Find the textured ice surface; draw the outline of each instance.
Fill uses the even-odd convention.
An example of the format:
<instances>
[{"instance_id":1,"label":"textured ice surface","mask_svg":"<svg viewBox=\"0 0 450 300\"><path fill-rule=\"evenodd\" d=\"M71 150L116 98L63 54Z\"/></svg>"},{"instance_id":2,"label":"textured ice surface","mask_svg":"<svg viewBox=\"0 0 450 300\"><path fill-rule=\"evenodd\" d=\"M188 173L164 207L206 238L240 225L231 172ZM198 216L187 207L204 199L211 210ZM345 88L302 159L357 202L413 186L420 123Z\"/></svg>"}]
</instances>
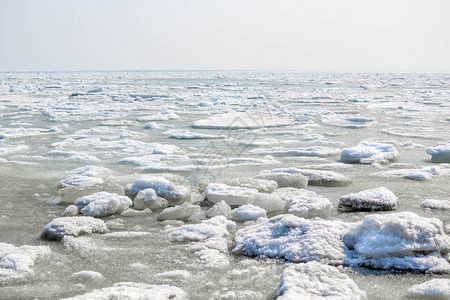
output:
<instances>
[{"instance_id":1,"label":"textured ice surface","mask_svg":"<svg viewBox=\"0 0 450 300\"><path fill-rule=\"evenodd\" d=\"M343 243L340 238L343 233L348 229L350 225L339 221L313 220L309 220L289 214L274 217L269 220L261 220L257 224L238 230L235 235L233 253L255 257L273 258L285 260L291 262L299 262L318 261L334 265L342 264L345 257Z\"/></svg>"},{"instance_id":2,"label":"textured ice surface","mask_svg":"<svg viewBox=\"0 0 450 300\"><path fill-rule=\"evenodd\" d=\"M200 206L192 204L186 202L179 205L177 205L173 207L170 207L166 208L158 215L157 220L163 221L164 220L182 220L186 221L192 216L200 213L202 211L201 210Z\"/></svg>"},{"instance_id":3,"label":"textured ice surface","mask_svg":"<svg viewBox=\"0 0 450 300\"><path fill-rule=\"evenodd\" d=\"M430 147L426 148L426 152L432 156L431 161L435 163L450 163L450 142L446 142L448 143L438 145L435 147Z\"/></svg>"},{"instance_id":4,"label":"textured ice surface","mask_svg":"<svg viewBox=\"0 0 450 300\"><path fill-rule=\"evenodd\" d=\"M344 211L365 211L363 210L373 211L382 210L380 211L391 210L395 210L397 207L398 198L389 190L383 187L380 187L366 190L356 193L345 195L340 197L338 205L339 210Z\"/></svg>"},{"instance_id":5,"label":"textured ice surface","mask_svg":"<svg viewBox=\"0 0 450 300\"><path fill-rule=\"evenodd\" d=\"M221 200L213 205L207 212L206 210L206 217L210 218L222 215L223 216L228 216L231 212L232 211L230 206L223 200Z\"/></svg>"},{"instance_id":6,"label":"textured ice surface","mask_svg":"<svg viewBox=\"0 0 450 300\"><path fill-rule=\"evenodd\" d=\"M109 215L118 214L124 211L132 205L131 199L126 196L121 196L117 194L105 192L99 192L94 194L82 197L76 200L74 203L85 216L100 217L104 217Z\"/></svg>"},{"instance_id":7,"label":"textured ice surface","mask_svg":"<svg viewBox=\"0 0 450 300\"><path fill-rule=\"evenodd\" d=\"M298 264L286 267L282 274L280 282L276 294L279 300L314 299L340 299L345 300L350 299L355 300L362 299L366 299L366 293L360 289L354 281L347 275L342 273L335 267L323 264L313 261L303 264Z\"/></svg>"},{"instance_id":8,"label":"textured ice surface","mask_svg":"<svg viewBox=\"0 0 450 300\"><path fill-rule=\"evenodd\" d=\"M340 173L332 171L314 170L307 169L289 168L280 168L276 169L270 170L271 173L279 173L296 174L300 174L304 176L308 179L308 185L323 186L346 186L352 183L352 180ZM258 175L265 174L266 173L259 173Z\"/></svg>"},{"instance_id":9,"label":"textured ice surface","mask_svg":"<svg viewBox=\"0 0 450 300\"><path fill-rule=\"evenodd\" d=\"M61 186L63 188L71 186L83 186L83 187L96 185L97 184L101 184L105 181L101 178L93 177L91 176L75 175L64 179L59 182Z\"/></svg>"},{"instance_id":10,"label":"textured ice surface","mask_svg":"<svg viewBox=\"0 0 450 300\"><path fill-rule=\"evenodd\" d=\"M172 130L167 132L165 132L169 134L169 138L180 139L222 139L227 137L224 135L214 135L201 133L189 131L190 130L182 130L184 131L178 130Z\"/></svg>"},{"instance_id":11,"label":"textured ice surface","mask_svg":"<svg viewBox=\"0 0 450 300\"><path fill-rule=\"evenodd\" d=\"M361 128L367 127L371 125L375 122L375 119L358 115L334 114L336 113L325 113L321 118L321 122L325 124L330 125L352 129Z\"/></svg>"},{"instance_id":12,"label":"textured ice surface","mask_svg":"<svg viewBox=\"0 0 450 300\"><path fill-rule=\"evenodd\" d=\"M272 180L259 179L253 178L227 178L225 179L220 181L220 183L222 183L226 184L230 186L237 186L249 188L253 189L257 189L259 192L266 193L270 193L274 191L278 186L277 182Z\"/></svg>"},{"instance_id":13,"label":"textured ice surface","mask_svg":"<svg viewBox=\"0 0 450 300\"><path fill-rule=\"evenodd\" d=\"M421 204L422 207L426 208L444 210L450 210L450 200L426 199Z\"/></svg>"},{"instance_id":14,"label":"textured ice surface","mask_svg":"<svg viewBox=\"0 0 450 300\"><path fill-rule=\"evenodd\" d=\"M365 266L378 269L397 269L436 272L450 272L450 263L444 258L450 251L450 236L446 235L444 231L442 222L435 218L424 218L410 212L402 212L382 215L372 215L366 216L362 222L357 226L349 230L342 238L346 246L354 252L349 255L347 263L351 265L356 265Z\"/></svg>"},{"instance_id":15,"label":"textured ice surface","mask_svg":"<svg viewBox=\"0 0 450 300\"><path fill-rule=\"evenodd\" d=\"M26 245L18 247L6 243L0 242L0 286L20 282L34 274L33 267L35 261L50 254L51 250L49 246L30 246Z\"/></svg>"},{"instance_id":16,"label":"textured ice surface","mask_svg":"<svg viewBox=\"0 0 450 300\"><path fill-rule=\"evenodd\" d=\"M143 190L139 191L133 201L133 208L141 210L147 208L154 210L157 210L166 208L169 204L167 200L161 197L157 196L155 191L151 188L148 188Z\"/></svg>"},{"instance_id":17,"label":"textured ice surface","mask_svg":"<svg viewBox=\"0 0 450 300\"><path fill-rule=\"evenodd\" d=\"M260 207L249 204L245 205L243 205L233 210L231 213L232 218L239 221L244 221L255 220L261 217L267 217L266 215L266 211Z\"/></svg>"},{"instance_id":18,"label":"textured ice surface","mask_svg":"<svg viewBox=\"0 0 450 300\"><path fill-rule=\"evenodd\" d=\"M304 218L325 217L329 215L331 211L332 207L332 203L326 198L320 195L318 195L314 192L310 192L305 190L298 190L298 192L291 192L293 195L286 200L286 209L288 213Z\"/></svg>"},{"instance_id":19,"label":"textured ice surface","mask_svg":"<svg viewBox=\"0 0 450 300\"><path fill-rule=\"evenodd\" d=\"M357 145L353 147L343 149L340 156L340 161L344 163L371 163L375 162L380 163L387 163L397 158L399 154L395 147L389 144L370 142L366 141L362 141Z\"/></svg>"},{"instance_id":20,"label":"textured ice surface","mask_svg":"<svg viewBox=\"0 0 450 300\"><path fill-rule=\"evenodd\" d=\"M434 279L424 282L420 284L413 285L412 287L408 289L407 293L408 297L423 299L450 299L450 279L441 278L443 279Z\"/></svg>"},{"instance_id":21,"label":"textured ice surface","mask_svg":"<svg viewBox=\"0 0 450 300\"><path fill-rule=\"evenodd\" d=\"M188 299L187 294L181 289L177 287L168 285L151 285L142 283L128 282L123 282L119 283L116 283L111 287L104 288L99 290L95 290L91 292L81 295L69 298L65 298L65 300L89 300L93 299L106 300L115 299L138 300L145 300L149 299L160 300L178 300Z\"/></svg>"},{"instance_id":22,"label":"textured ice surface","mask_svg":"<svg viewBox=\"0 0 450 300\"><path fill-rule=\"evenodd\" d=\"M29 148L27 145L6 145L2 143L0 143L0 156L4 156L16 153L23 152L24 152L30 149Z\"/></svg>"},{"instance_id":23,"label":"textured ice surface","mask_svg":"<svg viewBox=\"0 0 450 300\"><path fill-rule=\"evenodd\" d=\"M160 113L159 113L152 115L141 117L138 118L138 121L148 122L151 121L165 121L169 120L178 119L180 118L174 111L170 110L165 110Z\"/></svg>"},{"instance_id":24,"label":"textured ice surface","mask_svg":"<svg viewBox=\"0 0 450 300\"><path fill-rule=\"evenodd\" d=\"M54 219L44 227L41 237L45 239L52 240L61 240L64 236L68 235L73 236L78 236L87 234L100 233L106 233L108 230L104 221L90 217L63 217L59 218Z\"/></svg>"},{"instance_id":25,"label":"textured ice surface","mask_svg":"<svg viewBox=\"0 0 450 300\"><path fill-rule=\"evenodd\" d=\"M338 149L331 148L319 146L312 147L304 148L290 149L286 149L283 147L263 148L259 148L248 151L251 153L262 155L285 156L295 156L318 157L326 157L336 155L340 153L340 150Z\"/></svg>"},{"instance_id":26,"label":"textured ice surface","mask_svg":"<svg viewBox=\"0 0 450 300\"><path fill-rule=\"evenodd\" d=\"M427 167L423 167L419 169L400 169L378 172L373 174L374 176L383 177L400 177L406 179L418 181L422 181L429 180L436 176L441 175L450 175L450 174L447 170L439 168L438 166L429 166ZM444 172L441 171L445 170Z\"/></svg>"}]
</instances>

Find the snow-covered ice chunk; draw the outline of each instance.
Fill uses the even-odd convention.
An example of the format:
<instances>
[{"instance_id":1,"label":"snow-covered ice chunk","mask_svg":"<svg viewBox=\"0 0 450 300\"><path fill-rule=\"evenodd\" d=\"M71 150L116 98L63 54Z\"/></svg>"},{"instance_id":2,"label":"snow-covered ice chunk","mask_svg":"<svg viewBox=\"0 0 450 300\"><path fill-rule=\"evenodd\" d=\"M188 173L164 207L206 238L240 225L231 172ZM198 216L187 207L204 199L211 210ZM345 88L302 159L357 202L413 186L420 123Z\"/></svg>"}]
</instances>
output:
<instances>
[{"instance_id":1,"label":"snow-covered ice chunk","mask_svg":"<svg viewBox=\"0 0 450 300\"><path fill-rule=\"evenodd\" d=\"M151 285L142 283L126 282L122 282L120 283L116 283L111 287L104 288L99 290L95 290L91 292L81 295L69 298L65 298L64 300L78 300L107 299L116 299L139 300L149 299L156 300L184 300L188 299L187 293L178 287L167 285Z\"/></svg>"},{"instance_id":2,"label":"snow-covered ice chunk","mask_svg":"<svg viewBox=\"0 0 450 300\"><path fill-rule=\"evenodd\" d=\"M181 281L189 279L192 276L190 272L186 270L171 270L173 271L168 271L156 274L155 277L159 278L160 279L170 280Z\"/></svg>"},{"instance_id":3,"label":"snow-covered ice chunk","mask_svg":"<svg viewBox=\"0 0 450 300\"><path fill-rule=\"evenodd\" d=\"M437 166L430 166L426 167L422 167L421 169L399 169L380 172L374 173L373 176L386 177L398 177L411 180L422 181L429 180L436 176L441 174L441 169Z\"/></svg>"},{"instance_id":4,"label":"snow-covered ice chunk","mask_svg":"<svg viewBox=\"0 0 450 300\"><path fill-rule=\"evenodd\" d=\"M338 207L339 211L378 211L395 210L397 207L398 198L391 191L386 188L382 187L375 188L366 190L356 193L345 195L340 197Z\"/></svg>"},{"instance_id":5,"label":"snow-covered ice chunk","mask_svg":"<svg viewBox=\"0 0 450 300\"><path fill-rule=\"evenodd\" d=\"M60 181L60 186L64 188L66 187L73 186L83 186L83 187L96 185L97 184L101 184L105 181L101 178L94 177L88 176L79 175L75 175L70 177L69 177Z\"/></svg>"},{"instance_id":6,"label":"snow-covered ice chunk","mask_svg":"<svg viewBox=\"0 0 450 300\"><path fill-rule=\"evenodd\" d=\"M169 206L169 202L165 199L156 195L156 193L153 189L150 188L139 191L133 201L133 207L138 210L142 210L146 208L148 208L152 210L160 210L165 208Z\"/></svg>"},{"instance_id":7,"label":"snow-covered ice chunk","mask_svg":"<svg viewBox=\"0 0 450 300\"><path fill-rule=\"evenodd\" d=\"M58 196L62 203L67 203L73 204L77 199L94 193L103 191L105 192L114 193L120 195L124 195L124 190L122 186L117 184L110 181L106 181L101 184L97 184L88 186L69 186L62 188L58 190Z\"/></svg>"},{"instance_id":8,"label":"snow-covered ice chunk","mask_svg":"<svg viewBox=\"0 0 450 300\"><path fill-rule=\"evenodd\" d=\"M206 212L206 217L211 218L222 215L223 216L227 216L231 213L232 209L223 199L215 204L207 211Z\"/></svg>"},{"instance_id":9,"label":"snow-covered ice chunk","mask_svg":"<svg viewBox=\"0 0 450 300\"><path fill-rule=\"evenodd\" d=\"M304 218L325 217L330 214L332 207L332 203L326 198L313 192L308 191L304 190L297 190L300 191L306 191L302 193L299 193L290 199L286 200L286 205L285 207L288 213Z\"/></svg>"},{"instance_id":10,"label":"snow-covered ice chunk","mask_svg":"<svg viewBox=\"0 0 450 300\"><path fill-rule=\"evenodd\" d=\"M34 272L32 268L36 260L40 259L50 254L51 250L49 246L30 246L26 245L18 247L6 243L0 242L0 286L14 283L22 281L33 274Z\"/></svg>"},{"instance_id":11,"label":"snow-covered ice chunk","mask_svg":"<svg viewBox=\"0 0 450 300\"><path fill-rule=\"evenodd\" d=\"M352 300L365 299L366 295L349 276L340 272L336 267L322 264L318 262L312 261L305 264L298 264L287 267L282 273L280 283L277 289L276 294L279 300L312 299L331 299Z\"/></svg>"},{"instance_id":12,"label":"snow-covered ice chunk","mask_svg":"<svg viewBox=\"0 0 450 300\"><path fill-rule=\"evenodd\" d=\"M168 220L181 220L186 221L192 216L200 213L202 208L198 205L196 205L186 202L185 203L171 207L166 208L158 215L157 220L161 221Z\"/></svg>"},{"instance_id":13,"label":"snow-covered ice chunk","mask_svg":"<svg viewBox=\"0 0 450 300\"><path fill-rule=\"evenodd\" d=\"M54 219L44 227L41 237L44 239L53 240L61 240L64 236L68 235L73 236L78 236L88 234L98 233L100 234L108 232L105 222L100 219L98 219L91 217L62 217Z\"/></svg>"},{"instance_id":14,"label":"snow-covered ice chunk","mask_svg":"<svg viewBox=\"0 0 450 300\"><path fill-rule=\"evenodd\" d=\"M19 128L0 128L0 140L5 139L10 139L21 138L38 136L45 135L62 133L63 131L58 128L52 128L48 129L42 128L25 128L21 127Z\"/></svg>"},{"instance_id":15,"label":"snow-covered ice chunk","mask_svg":"<svg viewBox=\"0 0 450 300\"><path fill-rule=\"evenodd\" d=\"M413 285L412 287L408 289L407 294L408 297L423 299L450 299L450 279L444 278L436 278L438 279L433 279L420 284Z\"/></svg>"},{"instance_id":16,"label":"snow-covered ice chunk","mask_svg":"<svg viewBox=\"0 0 450 300\"><path fill-rule=\"evenodd\" d=\"M445 234L442 222L435 218L427 218L421 217L411 212L401 212L381 215L374 215L366 216L362 222L357 226L351 229L343 235L342 240L350 251L346 260L346 264L364 266L379 269L397 269L434 272L450 272L450 264L443 256L448 255L450 251L450 236Z\"/></svg>"},{"instance_id":17,"label":"snow-covered ice chunk","mask_svg":"<svg viewBox=\"0 0 450 300\"><path fill-rule=\"evenodd\" d=\"M180 176L172 175L168 180L165 176L143 175L136 180L132 185L126 188L126 194L134 198L139 191L150 188L154 190L157 196L167 199L171 205L180 204L190 199L190 192L187 187L180 184L185 184L185 180L183 181ZM175 182L172 181L179 181L179 185Z\"/></svg>"},{"instance_id":18,"label":"snow-covered ice chunk","mask_svg":"<svg viewBox=\"0 0 450 300\"><path fill-rule=\"evenodd\" d=\"M170 133L169 138L178 139L223 139L227 137L224 135L214 135L201 133L189 131L190 130L170 130L170 131L166 133Z\"/></svg>"},{"instance_id":19,"label":"snow-covered ice chunk","mask_svg":"<svg viewBox=\"0 0 450 300\"><path fill-rule=\"evenodd\" d=\"M341 236L352 225L338 221L314 220L310 220L298 217L290 214L276 216L268 220L261 219L254 225L246 227L237 231L234 238L234 253L248 256L281 259L292 262L299 262L318 261L334 265L341 265L345 257L344 250L344 245L341 240Z\"/></svg>"},{"instance_id":20,"label":"snow-covered ice chunk","mask_svg":"<svg viewBox=\"0 0 450 300\"><path fill-rule=\"evenodd\" d=\"M292 120L271 115L255 114L250 113L246 112L238 112L236 113L229 113L218 115L213 116L207 119L195 121L192 126L193 128L216 129L251 129L267 127L274 127L285 126L293 124Z\"/></svg>"},{"instance_id":21,"label":"snow-covered ice chunk","mask_svg":"<svg viewBox=\"0 0 450 300\"><path fill-rule=\"evenodd\" d=\"M5 156L11 154L22 152L29 150L29 146L25 145L20 145L22 144L16 145L10 145L0 144L0 156Z\"/></svg>"},{"instance_id":22,"label":"snow-covered ice chunk","mask_svg":"<svg viewBox=\"0 0 450 300\"><path fill-rule=\"evenodd\" d=\"M269 172L274 173L300 174L304 176L308 179L308 185L317 186L346 186L352 183L352 180L340 173L332 171L316 170L305 169L291 168L277 168L279 169L274 169ZM258 174L263 174L262 172Z\"/></svg>"},{"instance_id":23,"label":"snow-covered ice chunk","mask_svg":"<svg viewBox=\"0 0 450 300\"><path fill-rule=\"evenodd\" d=\"M173 229L171 233L171 238L176 241L181 242L185 242L189 241L194 242L202 241L213 238L221 237L229 234L228 230L233 228L237 225L232 221L228 220L223 216L219 216L206 220L205 220L198 224L190 224L184 225L178 228Z\"/></svg>"},{"instance_id":24,"label":"snow-covered ice chunk","mask_svg":"<svg viewBox=\"0 0 450 300\"><path fill-rule=\"evenodd\" d=\"M374 162L381 163L387 163L397 158L399 154L395 147L389 144L364 141L362 141L355 146L350 148L346 148L342 150L339 160L344 163L356 163L369 164Z\"/></svg>"},{"instance_id":25,"label":"snow-covered ice chunk","mask_svg":"<svg viewBox=\"0 0 450 300\"><path fill-rule=\"evenodd\" d=\"M243 222L251 220L255 220L261 217L267 217L266 212L263 208L249 204L245 205L243 205L235 209L231 212L231 216L236 220Z\"/></svg>"},{"instance_id":26,"label":"snow-covered ice chunk","mask_svg":"<svg viewBox=\"0 0 450 300\"><path fill-rule=\"evenodd\" d=\"M103 276L101 273L94 271L87 270L83 270L75 273L70 276L70 280L77 283L86 283L99 282L103 280Z\"/></svg>"},{"instance_id":27,"label":"snow-covered ice chunk","mask_svg":"<svg viewBox=\"0 0 450 300\"><path fill-rule=\"evenodd\" d=\"M284 208L285 202L275 195L267 194L263 193L259 193L257 189L253 189L241 187L237 187L229 186L225 184L213 183L208 185L208 186L204 193L206 198L213 203L217 203L223 200L230 206L237 206L249 204L255 205L260 207L264 209L268 212L283 210Z\"/></svg>"},{"instance_id":28,"label":"snow-covered ice chunk","mask_svg":"<svg viewBox=\"0 0 450 300\"><path fill-rule=\"evenodd\" d=\"M103 177L107 176L111 174L111 170L108 169L108 168L91 165L87 165L89 166L81 167L77 168L71 171L71 173L77 174L82 176L99 177Z\"/></svg>"},{"instance_id":29,"label":"snow-covered ice chunk","mask_svg":"<svg viewBox=\"0 0 450 300\"><path fill-rule=\"evenodd\" d=\"M105 192L99 192L94 194L82 197L76 200L74 203L85 216L102 217L110 215L117 213L121 213L132 205L131 199L126 196L121 196L117 194Z\"/></svg>"},{"instance_id":30,"label":"snow-covered ice chunk","mask_svg":"<svg viewBox=\"0 0 450 300\"><path fill-rule=\"evenodd\" d=\"M422 207L426 208L444 210L450 210L450 200L446 200L430 199L425 199L421 204Z\"/></svg>"},{"instance_id":31,"label":"snow-covered ice chunk","mask_svg":"<svg viewBox=\"0 0 450 300\"><path fill-rule=\"evenodd\" d=\"M448 143L438 145L435 147L430 147L426 148L426 152L432 156L431 161L435 163L450 163L450 142L446 142Z\"/></svg>"},{"instance_id":32,"label":"snow-covered ice chunk","mask_svg":"<svg viewBox=\"0 0 450 300\"><path fill-rule=\"evenodd\" d=\"M260 172L256 174L255 178L275 181L280 188L284 187L305 188L308 184L308 178L303 175L299 173L293 173L277 171L277 169L273 170L268 170Z\"/></svg>"},{"instance_id":33,"label":"snow-covered ice chunk","mask_svg":"<svg viewBox=\"0 0 450 300\"><path fill-rule=\"evenodd\" d=\"M353 129L367 127L375 123L375 119L358 115L340 114L336 114L331 112L324 114L321 118L321 122L328 125Z\"/></svg>"},{"instance_id":34,"label":"snow-covered ice chunk","mask_svg":"<svg viewBox=\"0 0 450 300\"><path fill-rule=\"evenodd\" d=\"M68 205L63 213L63 216L74 216L78 215L79 211L78 207L75 205L69 205L69 207Z\"/></svg>"}]
</instances>

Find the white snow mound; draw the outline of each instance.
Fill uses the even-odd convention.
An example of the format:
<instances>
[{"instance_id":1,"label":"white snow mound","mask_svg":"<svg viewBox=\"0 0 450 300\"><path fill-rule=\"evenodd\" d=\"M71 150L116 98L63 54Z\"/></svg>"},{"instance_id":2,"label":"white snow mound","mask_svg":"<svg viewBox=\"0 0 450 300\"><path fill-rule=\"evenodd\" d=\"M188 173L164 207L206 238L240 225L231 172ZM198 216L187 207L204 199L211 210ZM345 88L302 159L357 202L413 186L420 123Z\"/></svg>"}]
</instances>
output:
<instances>
[{"instance_id":1,"label":"white snow mound","mask_svg":"<svg viewBox=\"0 0 450 300\"><path fill-rule=\"evenodd\" d=\"M340 211L378 211L395 210L397 206L398 199L389 189L382 187L375 188L366 190L356 193L345 195L340 197L338 207Z\"/></svg>"},{"instance_id":2,"label":"white snow mound","mask_svg":"<svg viewBox=\"0 0 450 300\"><path fill-rule=\"evenodd\" d=\"M356 163L369 164L374 162L379 163L387 163L397 158L399 154L395 147L389 144L370 142L366 141L362 141L355 146L350 148L346 148L342 150L339 160L344 163Z\"/></svg>"},{"instance_id":3,"label":"white snow mound","mask_svg":"<svg viewBox=\"0 0 450 300\"><path fill-rule=\"evenodd\" d=\"M61 240L64 236L68 235L73 236L78 236L88 234L98 233L100 234L108 232L105 222L100 219L98 219L91 217L62 217L54 219L44 227L41 237L45 239L52 240Z\"/></svg>"}]
</instances>

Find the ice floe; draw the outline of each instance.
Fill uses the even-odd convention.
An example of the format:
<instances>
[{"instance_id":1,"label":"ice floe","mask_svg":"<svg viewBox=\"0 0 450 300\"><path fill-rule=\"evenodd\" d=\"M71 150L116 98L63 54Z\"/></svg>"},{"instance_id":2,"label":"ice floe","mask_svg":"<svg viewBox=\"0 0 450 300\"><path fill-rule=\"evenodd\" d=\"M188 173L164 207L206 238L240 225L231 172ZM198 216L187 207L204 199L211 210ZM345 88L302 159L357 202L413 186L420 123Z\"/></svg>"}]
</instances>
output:
<instances>
[{"instance_id":1,"label":"ice floe","mask_svg":"<svg viewBox=\"0 0 450 300\"><path fill-rule=\"evenodd\" d=\"M0 243L0 286L11 284L23 281L34 274L33 266L36 260L41 259L51 254L51 250L49 246L32 246L26 245L17 247L13 245L1 242Z\"/></svg>"},{"instance_id":2,"label":"ice floe","mask_svg":"<svg viewBox=\"0 0 450 300\"><path fill-rule=\"evenodd\" d=\"M116 283L111 287L108 287L81 295L69 298L65 298L65 300L77 300L100 299L119 299L140 300L144 299L165 300L183 300L188 299L187 293L178 287L167 285L153 285L141 283L127 282L122 282Z\"/></svg>"},{"instance_id":3,"label":"ice floe","mask_svg":"<svg viewBox=\"0 0 450 300\"><path fill-rule=\"evenodd\" d=\"M280 283L277 289L276 294L279 300L312 299L340 299L345 300L350 299L354 300L365 299L366 295L349 276L340 272L336 267L322 264L318 262L313 261L302 264L298 264L287 267L282 273Z\"/></svg>"},{"instance_id":4,"label":"ice floe","mask_svg":"<svg viewBox=\"0 0 450 300\"><path fill-rule=\"evenodd\" d=\"M399 169L379 172L371 174L374 176L381 177L398 177L411 180L422 181L429 180L438 175L450 175L450 172L447 172L447 170L439 168L438 166L429 166L427 167L423 167L420 169ZM443 172L441 171L446 170Z\"/></svg>"},{"instance_id":5,"label":"ice floe","mask_svg":"<svg viewBox=\"0 0 450 300\"><path fill-rule=\"evenodd\" d=\"M293 120L279 117L271 115L256 114L244 112L238 112L236 113L226 113L228 114L215 115L207 119L195 121L192 126L193 128L216 129L251 129L267 127L274 127L285 126L293 124Z\"/></svg>"},{"instance_id":6,"label":"ice floe","mask_svg":"<svg viewBox=\"0 0 450 300\"><path fill-rule=\"evenodd\" d=\"M214 135L201 133L189 131L190 130L181 130L183 131L177 130L170 130L170 131L163 133L165 134L169 134L169 138L178 139L223 139L227 137L224 135Z\"/></svg>"},{"instance_id":7,"label":"ice floe","mask_svg":"<svg viewBox=\"0 0 450 300\"><path fill-rule=\"evenodd\" d=\"M412 298L425 299L450 299L450 279L444 278L437 278L424 282L420 284L416 284L407 290L407 296Z\"/></svg>"},{"instance_id":8,"label":"ice floe","mask_svg":"<svg viewBox=\"0 0 450 300\"><path fill-rule=\"evenodd\" d=\"M181 220L186 221L192 216L200 213L202 208L198 205L193 204L186 202L172 207L165 208L159 215L158 214L157 220L161 221L168 220Z\"/></svg>"},{"instance_id":9,"label":"ice floe","mask_svg":"<svg viewBox=\"0 0 450 300\"><path fill-rule=\"evenodd\" d=\"M142 210L148 208L152 210L158 210L163 209L169 206L169 202L165 199L156 195L156 193L152 188L148 188L138 192L136 196L133 201L133 206L135 209Z\"/></svg>"},{"instance_id":10,"label":"ice floe","mask_svg":"<svg viewBox=\"0 0 450 300\"><path fill-rule=\"evenodd\" d=\"M265 193L270 193L277 189L278 185L276 181L263 179L249 178L228 178L220 180L220 183L223 183L230 186L237 186L244 187L252 189L256 189L260 192Z\"/></svg>"},{"instance_id":11,"label":"ice floe","mask_svg":"<svg viewBox=\"0 0 450 300\"><path fill-rule=\"evenodd\" d=\"M208 200L214 203L217 203L223 200L230 206L237 206L249 204L255 205L260 207L264 209L268 212L277 211L283 210L285 203L282 199L275 195L260 193L257 189L253 189L241 187L237 187L229 186L225 184L213 183L209 184L204 193L207 200Z\"/></svg>"},{"instance_id":12,"label":"ice floe","mask_svg":"<svg viewBox=\"0 0 450 300\"><path fill-rule=\"evenodd\" d=\"M284 194L284 197L281 198L286 201L286 211L291 214L304 218L325 217L329 215L331 211L332 207L332 203L326 198L312 191L308 191L300 189L284 188L290 190L281 191L282 189L275 191L276 194Z\"/></svg>"},{"instance_id":13,"label":"ice floe","mask_svg":"<svg viewBox=\"0 0 450 300\"><path fill-rule=\"evenodd\" d=\"M98 219L91 217L61 217L54 219L44 227L41 237L44 239L53 240L61 240L65 235L73 236L77 236L96 233L100 233L99 234L108 232L105 222L100 219Z\"/></svg>"},{"instance_id":14,"label":"ice floe","mask_svg":"<svg viewBox=\"0 0 450 300\"><path fill-rule=\"evenodd\" d=\"M399 154L395 147L389 144L370 142L366 141L362 141L355 146L350 148L346 148L342 150L339 160L344 163L358 163L369 164L374 162L379 163L387 163L397 158Z\"/></svg>"},{"instance_id":15,"label":"ice floe","mask_svg":"<svg viewBox=\"0 0 450 300\"><path fill-rule=\"evenodd\" d=\"M121 196L117 194L105 192L99 192L94 194L82 197L76 200L74 204L85 216L100 217L104 217L110 215L116 214L120 214L132 205L132 202L130 198L126 196Z\"/></svg>"},{"instance_id":16,"label":"ice floe","mask_svg":"<svg viewBox=\"0 0 450 300\"><path fill-rule=\"evenodd\" d=\"M321 118L321 122L325 124L335 126L353 129L367 127L375 123L375 119L358 115L337 114L330 112L332 113L325 113Z\"/></svg>"},{"instance_id":17,"label":"ice floe","mask_svg":"<svg viewBox=\"0 0 450 300\"><path fill-rule=\"evenodd\" d=\"M232 210L230 206L223 200L221 200L213 205L210 209L206 211L206 217L210 218L218 216L228 216L231 212Z\"/></svg>"},{"instance_id":18,"label":"ice floe","mask_svg":"<svg viewBox=\"0 0 450 300\"><path fill-rule=\"evenodd\" d=\"M421 204L422 207L431 209L446 210L450 210L450 200L426 199Z\"/></svg>"},{"instance_id":19,"label":"ice floe","mask_svg":"<svg viewBox=\"0 0 450 300\"><path fill-rule=\"evenodd\" d=\"M401 212L381 215L372 215L366 216L362 222L357 226L351 229L343 235L342 239L346 246L350 251L346 260L346 264L368 267L378 269L389 269L410 270L426 272L450 272L450 264L445 257L450 253L450 236L445 234L442 222L435 218L425 218L411 212Z\"/></svg>"},{"instance_id":20,"label":"ice floe","mask_svg":"<svg viewBox=\"0 0 450 300\"><path fill-rule=\"evenodd\" d=\"M431 161L435 163L450 163L450 142L446 142L448 143L438 145L435 147L430 147L426 148L426 152L432 156Z\"/></svg>"},{"instance_id":21,"label":"ice floe","mask_svg":"<svg viewBox=\"0 0 450 300\"><path fill-rule=\"evenodd\" d=\"M20 144L16 145L6 145L2 143L0 143L0 156L4 156L17 153L24 152L29 150L29 146Z\"/></svg>"},{"instance_id":22,"label":"ice floe","mask_svg":"<svg viewBox=\"0 0 450 300\"><path fill-rule=\"evenodd\" d=\"M79 175L75 175L59 181L61 187L65 188L68 187L72 186L83 187L92 186L97 184L101 184L105 181L101 178L96 177Z\"/></svg>"},{"instance_id":23,"label":"ice floe","mask_svg":"<svg viewBox=\"0 0 450 300\"><path fill-rule=\"evenodd\" d=\"M0 140L3 139L17 139L21 138L39 136L43 135L56 134L62 133L63 131L57 127L48 129L42 128L25 128L21 127L19 128L0 128Z\"/></svg>"},{"instance_id":24,"label":"ice floe","mask_svg":"<svg viewBox=\"0 0 450 300\"><path fill-rule=\"evenodd\" d=\"M266 212L263 208L249 204L244 205L237 207L239 208L234 209L231 213L232 218L238 221L245 222L245 221L256 220L261 217L267 217Z\"/></svg>"},{"instance_id":25,"label":"ice floe","mask_svg":"<svg viewBox=\"0 0 450 300\"><path fill-rule=\"evenodd\" d=\"M313 147L290 149L285 149L284 147L262 148L253 149L249 151L251 153L261 155L284 156L295 156L318 157L325 157L337 155L342 151L339 149L331 148L320 146L313 146Z\"/></svg>"},{"instance_id":26,"label":"ice floe","mask_svg":"<svg viewBox=\"0 0 450 300\"><path fill-rule=\"evenodd\" d=\"M375 188L366 190L356 193L345 195L340 197L338 205L338 209L341 211L378 211L395 210L398 205L398 198L391 191L386 188L382 187Z\"/></svg>"},{"instance_id":27,"label":"ice floe","mask_svg":"<svg viewBox=\"0 0 450 300\"><path fill-rule=\"evenodd\" d=\"M161 112L153 115L140 117L136 120L144 122L155 121L165 121L169 120L178 119L180 118L174 111L170 110L165 110Z\"/></svg>"},{"instance_id":28,"label":"ice floe","mask_svg":"<svg viewBox=\"0 0 450 300\"><path fill-rule=\"evenodd\" d=\"M280 170L274 169L276 170L268 170L260 172L254 176L258 179L264 179L268 180L275 181L280 188L284 187L305 188L308 184L308 178L300 173L284 172Z\"/></svg>"}]
</instances>

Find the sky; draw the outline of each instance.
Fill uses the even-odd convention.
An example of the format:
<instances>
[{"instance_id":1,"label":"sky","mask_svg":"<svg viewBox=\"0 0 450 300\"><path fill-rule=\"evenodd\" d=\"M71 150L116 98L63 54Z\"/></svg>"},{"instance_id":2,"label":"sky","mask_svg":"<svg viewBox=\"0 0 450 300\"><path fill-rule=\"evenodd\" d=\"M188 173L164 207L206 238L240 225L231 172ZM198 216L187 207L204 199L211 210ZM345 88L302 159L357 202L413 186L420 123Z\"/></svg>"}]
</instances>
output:
<instances>
[{"instance_id":1,"label":"sky","mask_svg":"<svg viewBox=\"0 0 450 300\"><path fill-rule=\"evenodd\" d=\"M0 71L79 71L102 70L287 70L310 71L351 71L450 72L450 0L261 0L38 0L0 0Z\"/></svg>"}]
</instances>

